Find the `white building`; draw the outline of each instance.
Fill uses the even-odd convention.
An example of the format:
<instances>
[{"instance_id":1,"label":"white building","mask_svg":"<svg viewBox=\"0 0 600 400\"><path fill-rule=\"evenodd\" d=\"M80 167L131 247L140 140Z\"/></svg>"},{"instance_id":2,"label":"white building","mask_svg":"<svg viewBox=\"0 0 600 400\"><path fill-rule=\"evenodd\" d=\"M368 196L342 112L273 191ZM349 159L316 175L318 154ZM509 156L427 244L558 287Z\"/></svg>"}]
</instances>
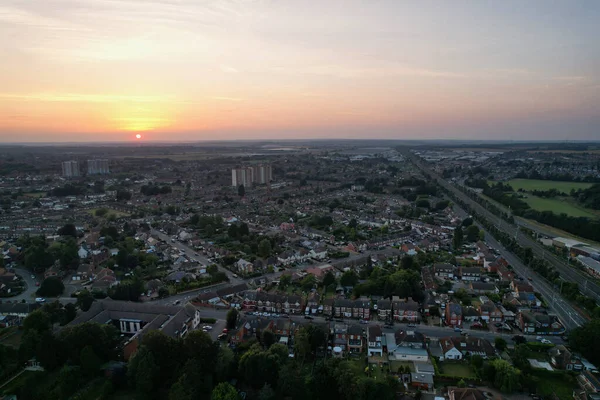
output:
<instances>
[{"instance_id":1,"label":"white building","mask_svg":"<svg viewBox=\"0 0 600 400\"><path fill-rule=\"evenodd\" d=\"M109 174L109 165L108 160L104 159L97 159L95 160L89 160L87 161L88 169L88 175Z\"/></svg>"},{"instance_id":2,"label":"white building","mask_svg":"<svg viewBox=\"0 0 600 400\"><path fill-rule=\"evenodd\" d=\"M70 160L72 161L68 161L62 162L62 173L63 177L79 177L80 175L79 165L77 161L76 161Z\"/></svg>"}]
</instances>

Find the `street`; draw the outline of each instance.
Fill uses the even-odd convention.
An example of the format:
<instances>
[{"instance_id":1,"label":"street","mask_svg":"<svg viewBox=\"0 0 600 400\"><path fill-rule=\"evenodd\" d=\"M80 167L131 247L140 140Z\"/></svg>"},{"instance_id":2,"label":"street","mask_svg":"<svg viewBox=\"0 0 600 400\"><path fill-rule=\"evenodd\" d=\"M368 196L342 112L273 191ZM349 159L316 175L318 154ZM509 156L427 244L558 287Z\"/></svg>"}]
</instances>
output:
<instances>
[{"instance_id":1,"label":"street","mask_svg":"<svg viewBox=\"0 0 600 400\"><path fill-rule=\"evenodd\" d=\"M449 327L443 327L419 324L415 327L408 327L408 323L401 323L397 322L393 324L394 328L384 328L384 321L369 321L369 324L361 324L365 329L370 326L381 326L384 333L388 333L395 332L400 329L408 331L417 331L423 333L426 337L439 338L453 336L461 336L461 333L455 331ZM489 340L493 344L495 337L501 337L510 343L515 335L522 335L518 331L511 333L499 333L487 331L468 329L463 329L463 332L467 332L469 336ZM309 323L328 324L335 324L337 321L329 321L323 316L312 316L313 319L309 320L302 315L295 315L288 317L291 321L299 325L304 325ZM214 318L218 320L225 320L228 309L217 309L201 307L200 311L202 318ZM564 342L560 336L543 336L555 344L563 344ZM253 315L248 315L244 312L240 312L240 319L251 319L266 318ZM359 321L355 319L344 319L344 323L351 324L359 324ZM523 335L529 341L535 341L536 335Z\"/></svg>"},{"instance_id":2,"label":"street","mask_svg":"<svg viewBox=\"0 0 600 400\"><path fill-rule=\"evenodd\" d=\"M38 288L36 285L37 279L31 278L32 272L27 270L18 268L14 268L15 273L19 276L25 281L26 285L26 289L24 292L17 296L7 298L4 300L9 300L13 302L19 302L24 299L28 302L32 302L35 297L35 293Z\"/></svg>"}]
</instances>

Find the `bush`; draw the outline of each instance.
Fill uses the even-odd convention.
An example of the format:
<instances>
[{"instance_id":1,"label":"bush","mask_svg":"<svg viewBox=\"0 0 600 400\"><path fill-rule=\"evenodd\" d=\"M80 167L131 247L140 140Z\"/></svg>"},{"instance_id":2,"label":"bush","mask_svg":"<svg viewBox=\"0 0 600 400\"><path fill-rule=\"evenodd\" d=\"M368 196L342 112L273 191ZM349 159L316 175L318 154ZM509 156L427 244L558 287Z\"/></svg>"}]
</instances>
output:
<instances>
[{"instance_id":1,"label":"bush","mask_svg":"<svg viewBox=\"0 0 600 400\"><path fill-rule=\"evenodd\" d=\"M45 297L56 297L60 295L64 292L64 285L62 281L58 278L54 277L49 277L43 281L40 287L36 292L37 295Z\"/></svg>"}]
</instances>

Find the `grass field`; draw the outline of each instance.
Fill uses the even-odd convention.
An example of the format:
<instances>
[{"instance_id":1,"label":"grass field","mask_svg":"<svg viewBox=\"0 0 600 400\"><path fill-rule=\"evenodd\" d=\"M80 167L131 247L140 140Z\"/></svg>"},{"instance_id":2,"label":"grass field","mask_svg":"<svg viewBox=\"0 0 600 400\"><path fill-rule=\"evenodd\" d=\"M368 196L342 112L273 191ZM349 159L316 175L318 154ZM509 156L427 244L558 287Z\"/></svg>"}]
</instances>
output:
<instances>
[{"instance_id":1,"label":"grass field","mask_svg":"<svg viewBox=\"0 0 600 400\"><path fill-rule=\"evenodd\" d=\"M523 199L532 209L539 211L551 211L557 214L565 213L570 216L577 217L597 218L598 216L591 211L577 206L565 200L558 198L542 198L529 195L528 197Z\"/></svg>"},{"instance_id":2,"label":"grass field","mask_svg":"<svg viewBox=\"0 0 600 400\"><path fill-rule=\"evenodd\" d=\"M549 373L545 371L536 370L531 374L539 380L536 385L537 389L537 394L541 395L545 397L555 394L562 400L572 399L573 389L577 387L573 377L569 376L566 374Z\"/></svg>"},{"instance_id":3,"label":"grass field","mask_svg":"<svg viewBox=\"0 0 600 400\"><path fill-rule=\"evenodd\" d=\"M592 183L571 182L542 180L520 179L514 179L507 182L515 191L521 189L525 191L542 190L546 190L555 189L564 193L570 193L571 189L586 189L592 186Z\"/></svg>"},{"instance_id":4,"label":"grass field","mask_svg":"<svg viewBox=\"0 0 600 400\"><path fill-rule=\"evenodd\" d=\"M108 208L107 207L107 212L105 216L103 217L107 217L112 214L117 218L125 217L129 217L130 215L131 214L127 213ZM88 212L94 216L97 209L92 209Z\"/></svg>"},{"instance_id":5,"label":"grass field","mask_svg":"<svg viewBox=\"0 0 600 400\"><path fill-rule=\"evenodd\" d=\"M457 363L443 362L438 364L441 370L440 372L444 374L458 377L469 378L474 376L469 365L465 363Z\"/></svg>"}]
</instances>

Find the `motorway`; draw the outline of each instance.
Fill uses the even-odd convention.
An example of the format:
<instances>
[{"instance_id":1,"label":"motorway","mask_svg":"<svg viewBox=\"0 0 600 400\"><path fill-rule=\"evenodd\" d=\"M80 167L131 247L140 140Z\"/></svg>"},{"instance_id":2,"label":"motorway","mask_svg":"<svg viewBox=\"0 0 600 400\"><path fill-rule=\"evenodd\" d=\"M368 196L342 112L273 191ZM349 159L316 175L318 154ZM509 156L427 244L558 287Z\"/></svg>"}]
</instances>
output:
<instances>
[{"instance_id":1,"label":"motorway","mask_svg":"<svg viewBox=\"0 0 600 400\"><path fill-rule=\"evenodd\" d=\"M509 223L492 213L451 184L429 169L422 161L417 159L411 154L410 158L419 168L428 173L436 179L441 186L454 193L459 199L473 207L476 212L495 224L498 229L512 236L516 237L518 243L523 247L530 247L535 255L548 261L552 267L554 267L563 279L569 281L577 283L582 293L594 298L597 302L600 301L600 287L591 280L589 276L569 266L562 260L544 248L542 244L522 233L519 235L518 226Z\"/></svg>"},{"instance_id":2,"label":"motorway","mask_svg":"<svg viewBox=\"0 0 600 400\"><path fill-rule=\"evenodd\" d=\"M409 331L417 331L423 333L426 337L437 338L455 336L460 336L461 334L448 327L419 324L415 327L408 327L408 323L394 323L393 328L384 328L384 321L369 321L368 324L360 325L365 327L372 326L381 326L384 333L391 333L401 329ZM489 340L493 344L495 337L503 337L507 342L511 343L512 338L516 335L520 335L520 332L504 333L467 329L463 329L463 332L467 332L472 337L476 337ZM295 315L288 317L291 321L299 325L307 324L311 322L320 324L335 323L335 321L328 321L324 316L313 316L313 320L307 320L301 315ZM207 308L200 308L201 318L214 318L218 320L222 320L226 318L227 310ZM549 340L555 344L563 344L564 342L560 336L544 336L544 338ZM240 318L250 319L265 318L254 315L246 315L241 311ZM358 321L354 319L345 319L343 323L352 324L358 324ZM535 340L536 335L523 335L529 340Z\"/></svg>"}]
</instances>

